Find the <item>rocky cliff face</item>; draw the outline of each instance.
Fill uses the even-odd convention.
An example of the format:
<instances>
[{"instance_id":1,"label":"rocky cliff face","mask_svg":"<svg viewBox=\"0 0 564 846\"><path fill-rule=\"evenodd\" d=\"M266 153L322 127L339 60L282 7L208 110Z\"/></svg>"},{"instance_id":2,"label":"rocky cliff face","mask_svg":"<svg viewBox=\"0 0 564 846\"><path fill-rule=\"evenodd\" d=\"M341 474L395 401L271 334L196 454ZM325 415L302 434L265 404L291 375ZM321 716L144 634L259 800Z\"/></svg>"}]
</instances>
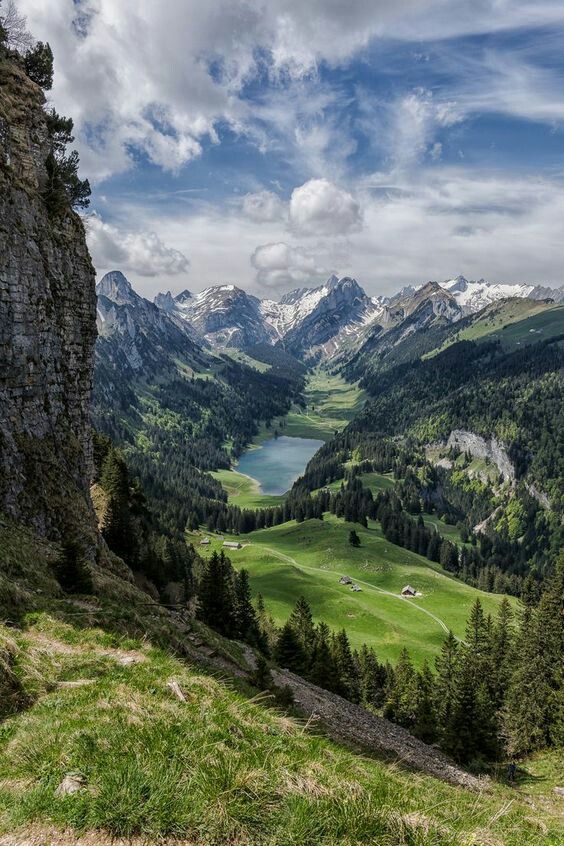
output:
<instances>
[{"instance_id":1,"label":"rocky cliff face","mask_svg":"<svg viewBox=\"0 0 564 846\"><path fill-rule=\"evenodd\" d=\"M488 459L496 465L503 478L511 482L515 481L515 470L508 456L505 446L494 438L487 440L472 432L464 430L453 430L448 439L447 448L456 448L462 452L467 452L474 458Z\"/></svg>"},{"instance_id":2,"label":"rocky cliff face","mask_svg":"<svg viewBox=\"0 0 564 846\"><path fill-rule=\"evenodd\" d=\"M90 401L96 321L95 276L86 245L81 219L71 211L51 220L41 195L46 181L45 164L48 136L41 91L14 62L0 59L0 511L31 524L42 534L58 537L64 534L77 504L88 514L91 453L90 426Z\"/></svg>"}]
</instances>

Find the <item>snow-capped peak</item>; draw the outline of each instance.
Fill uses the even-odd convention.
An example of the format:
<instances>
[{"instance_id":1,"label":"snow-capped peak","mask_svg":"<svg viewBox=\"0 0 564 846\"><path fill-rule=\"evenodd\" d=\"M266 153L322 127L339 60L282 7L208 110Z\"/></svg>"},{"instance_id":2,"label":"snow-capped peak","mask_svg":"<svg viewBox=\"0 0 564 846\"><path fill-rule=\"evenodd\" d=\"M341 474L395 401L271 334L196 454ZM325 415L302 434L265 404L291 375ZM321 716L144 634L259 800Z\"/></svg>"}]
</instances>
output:
<instances>
[{"instance_id":1,"label":"snow-capped peak","mask_svg":"<svg viewBox=\"0 0 564 846\"><path fill-rule=\"evenodd\" d=\"M456 278L440 282L440 286L451 293L465 314L475 313L496 300L514 297L524 298L529 296L534 289L533 285L525 284L491 283L481 279L477 281L469 281L462 276L457 276Z\"/></svg>"}]
</instances>

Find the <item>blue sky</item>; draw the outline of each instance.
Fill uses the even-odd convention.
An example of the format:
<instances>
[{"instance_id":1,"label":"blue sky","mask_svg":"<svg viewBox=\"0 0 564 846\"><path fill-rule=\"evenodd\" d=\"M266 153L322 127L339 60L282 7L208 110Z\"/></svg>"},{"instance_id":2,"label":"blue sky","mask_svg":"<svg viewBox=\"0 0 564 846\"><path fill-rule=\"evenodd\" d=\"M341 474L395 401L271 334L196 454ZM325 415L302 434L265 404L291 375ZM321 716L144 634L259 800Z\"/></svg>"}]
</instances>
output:
<instances>
[{"instance_id":1,"label":"blue sky","mask_svg":"<svg viewBox=\"0 0 564 846\"><path fill-rule=\"evenodd\" d=\"M292 287L318 284L331 272L356 276L370 294L388 293L406 284L455 276L561 285L564 279L564 3L539 0L394 0L171 0L19 0L34 36L52 43L57 71L51 99L58 110L74 118L83 171L93 185L91 213L86 221L89 241L98 273L119 266L144 294L231 282L273 299Z\"/></svg>"}]
</instances>

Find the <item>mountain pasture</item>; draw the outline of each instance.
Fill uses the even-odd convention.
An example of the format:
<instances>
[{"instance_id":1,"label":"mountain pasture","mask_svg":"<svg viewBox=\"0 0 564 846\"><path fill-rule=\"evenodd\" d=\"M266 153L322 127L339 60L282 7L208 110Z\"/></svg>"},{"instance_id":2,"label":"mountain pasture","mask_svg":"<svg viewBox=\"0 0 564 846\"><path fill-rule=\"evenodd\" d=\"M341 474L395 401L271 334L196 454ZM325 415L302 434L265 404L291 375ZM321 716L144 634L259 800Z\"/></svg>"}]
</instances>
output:
<instances>
[{"instance_id":1,"label":"mountain pasture","mask_svg":"<svg viewBox=\"0 0 564 846\"><path fill-rule=\"evenodd\" d=\"M502 597L479 591L449 576L437 565L418 555L393 544L385 539L376 523L370 522L368 530L357 524L346 523L330 514L323 520L294 521L239 537L242 548L229 553L234 566L248 569L253 595L262 594L268 610L279 624L286 620L299 596L303 595L310 604L316 621L323 620L334 630L346 628L352 645L358 647L364 642L375 647L380 659L396 660L403 647L407 647L417 663L433 659L438 653L446 633L450 628L458 638L462 638L471 606L478 596L487 613L495 614ZM338 584L341 575L347 575L362 588L360 592L353 592L349 586ZM401 598L401 589L409 583L422 595L409 599ZM360 535L361 547L353 548L347 540L352 527ZM221 548L222 540L213 538L204 555Z\"/></svg>"}]
</instances>

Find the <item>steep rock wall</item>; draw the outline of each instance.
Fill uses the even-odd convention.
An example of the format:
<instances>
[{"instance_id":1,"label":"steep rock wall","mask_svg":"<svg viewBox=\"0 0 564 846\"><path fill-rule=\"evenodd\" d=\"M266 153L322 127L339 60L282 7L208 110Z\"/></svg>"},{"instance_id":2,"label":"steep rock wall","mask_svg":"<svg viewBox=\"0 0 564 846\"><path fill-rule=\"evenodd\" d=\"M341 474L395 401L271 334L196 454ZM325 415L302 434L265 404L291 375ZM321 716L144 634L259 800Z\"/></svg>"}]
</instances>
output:
<instances>
[{"instance_id":1,"label":"steep rock wall","mask_svg":"<svg viewBox=\"0 0 564 846\"><path fill-rule=\"evenodd\" d=\"M515 479L515 471L504 446L494 438L487 440L480 436L472 432L464 430L453 430L450 435L447 442L447 447L452 447L457 448L462 452L467 452L474 458L488 459L497 466L504 479L513 482Z\"/></svg>"},{"instance_id":2,"label":"steep rock wall","mask_svg":"<svg viewBox=\"0 0 564 846\"><path fill-rule=\"evenodd\" d=\"M31 82L15 61L0 59L0 511L34 526L41 534L60 537L77 516L77 512L90 513L88 492L91 468L90 405L96 325L95 274L87 249L82 221L73 211L51 220L41 195L46 181L45 162L48 150L48 136L41 89Z\"/></svg>"}]
</instances>

